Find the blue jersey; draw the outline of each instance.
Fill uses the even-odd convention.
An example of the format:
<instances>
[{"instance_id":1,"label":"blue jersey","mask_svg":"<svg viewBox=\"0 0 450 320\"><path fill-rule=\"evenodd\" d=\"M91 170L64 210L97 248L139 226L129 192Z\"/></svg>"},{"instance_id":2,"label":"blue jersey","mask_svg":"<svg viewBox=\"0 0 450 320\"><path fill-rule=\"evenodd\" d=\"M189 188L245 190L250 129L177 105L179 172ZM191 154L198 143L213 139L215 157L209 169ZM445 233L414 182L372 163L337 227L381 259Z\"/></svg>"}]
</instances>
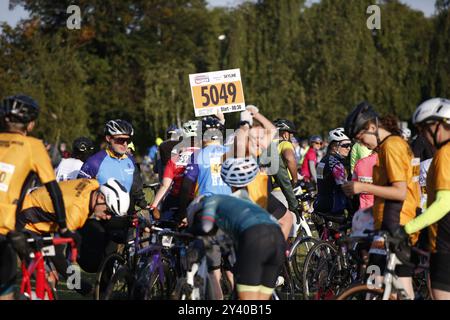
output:
<instances>
[{"instance_id":1,"label":"blue jersey","mask_svg":"<svg viewBox=\"0 0 450 320\"><path fill-rule=\"evenodd\" d=\"M193 154L191 158L191 163L187 165L185 173L185 178L189 179L193 182L197 182L198 191L197 195L223 194L227 195L231 194L231 189L222 179L220 174L222 161L222 156L227 152L228 148L220 145L213 144L205 147L201 150Z\"/></svg>"},{"instance_id":2,"label":"blue jersey","mask_svg":"<svg viewBox=\"0 0 450 320\"><path fill-rule=\"evenodd\" d=\"M133 176L135 169L135 163L133 158L126 155L124 155L120 158L116 157L110 150L101 150L86 160L86 161L81 168L77 178L84 178L97 179L101 185L107 182L108 178L116 178L125 188L130 193L133 182Z\"/></svg>"},{"instance_id":3,"label":"blue jersey","mask_svg":"<svg viewBox=\"0 0 450 320\"><path fill-rule=\"evenodd\" d=\"M240 234L247 229L254 226L262 224L266 224L279 226L279 225L276 219L266 211L257 205L250 201L241 199L227 195L214 195L206 197L203 201L203 207L201 213L201 221L209 221L214 223L227 234L232 237L234 241L238 241Z\"/></svg>"}]
</instances>

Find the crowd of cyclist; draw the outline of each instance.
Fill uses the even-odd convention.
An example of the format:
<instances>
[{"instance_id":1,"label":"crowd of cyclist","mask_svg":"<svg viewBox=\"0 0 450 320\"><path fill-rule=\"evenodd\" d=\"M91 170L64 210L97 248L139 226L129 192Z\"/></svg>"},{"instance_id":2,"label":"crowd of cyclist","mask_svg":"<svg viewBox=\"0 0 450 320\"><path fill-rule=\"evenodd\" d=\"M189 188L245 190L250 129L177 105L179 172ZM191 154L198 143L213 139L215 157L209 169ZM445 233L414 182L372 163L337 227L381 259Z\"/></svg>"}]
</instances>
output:
<instances>
[{"instance_id":1,"label":"crowd of cyclist","mask_svg":"<svg viewBox=\"0 0 450 320\"><path fill-rule=\"evenodd\" d=\"M133 126L122 118L106 122L104 134L105 147L96 153L93 141L82 136L73 142L71 157L65 158L54 169L44 143L30 136L39 113L39 106L30 96L16 95L4 99L1 106L0 163L0 299L13 299L17 274L17 258L26 259L29 254L26 237L54 233L74 239L80 250L77 262L85 272L96 274L104 257L113 252L127 240L129 223L138 208L145 211L154 219L174 222L178 228L194 235L218 240L227 237L234 243L236 262L226 269L226 275L236 290L238 299L271 299L286 254L288 238L295 236L301 210L293 189L301 183L308 190L317 191L314 211L353 218L355 225L364 221L362 229L386 230L408 244L426 246L432 252L430 264L431 283L434 299L450 299L450 143L450 100L438 98L428 100L419 105L412 116L412 122L418 134L411 142L411 132L407 129L401 130L397 119L391 115L380 116L368 102L359 103L348 115L342 127L331 129L326 140L317 135L298 143L295 137L297 130L293 122L286 119L269 120L254 106L249 105L240 115L240 123L232 135L225 135L226 125L224 115L220 113L167 128L167 141L159 141L152 157L157 160L160 186L151 203L146 200L140 168L133 155ZM206 252L207 263L217 298L223 296L220 284L223 253L219 244L213 244ZM64 280L68 263L64 250L59 250L52 261ZM406 287L413 295L411 268L403 267L396 271ZM386 255L371 253L370 262L384 268ZM92 285L82 278L82 286L76 290L83 295L92 294Z\"/></svg>"}]
</instances>

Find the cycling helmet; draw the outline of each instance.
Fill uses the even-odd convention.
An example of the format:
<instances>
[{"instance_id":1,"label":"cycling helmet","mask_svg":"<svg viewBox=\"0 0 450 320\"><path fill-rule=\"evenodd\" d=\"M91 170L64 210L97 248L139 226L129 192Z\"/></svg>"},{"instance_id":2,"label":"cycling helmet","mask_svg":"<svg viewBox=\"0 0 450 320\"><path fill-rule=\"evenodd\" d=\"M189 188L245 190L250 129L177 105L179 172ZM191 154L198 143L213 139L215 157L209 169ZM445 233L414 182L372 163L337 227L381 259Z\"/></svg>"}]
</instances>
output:
<instances>
[{"instance_id":1,"label":"cycling helmet","mask_svg":"<svg viewBox=\"0 0 450 320\"><path fill-rule=\"evenodd\" d=\"M105 128L105 135L112 135L110 136L117 135L124 135L133 136L134 132L132 125L128 122L124 120L120 119L115 119L117 120L111 120L106 123Z\"/></svg>"},{"instance_id":2,"label":"cycling helmet","mask_svg":"<svg viewBox=\"0 0 450 320\"><path fill-rule=\"evenodd\" d=\"M429 121L437 121L441 120L450 124L450 100L442 98L435 98L428 100L419 105L413 115L412 121L414 125Z\"/></svg>"},{"instance_id":3,"label":"cycling helmet","mask_svg":"<svg viewBox=\"0 0 450 320\"><path fill-rule=\"evenodd\" d=\"M209 137L209 133L205 135L205 133L209 130L217 132L217 130L221 132L226 128L224 126L217 117L213 116L207 116L203 118L202 119L202 130L203 138L208 138L212 140L216 140L219 139L219 135L213 134Z\"/></svg>"},{"instance_id":4,"label":"cycling helmet","mask_svg":"<svg viewBox=\"0 0 450 320\"><path fill-rule=\"evenodd\" d=\"M255 179L259 170L258 165L254 159L251 157L249 158L232 158L226 159L224 163L222 164L221 173L222 180L228 185L232 187L244 187L246 186Z\"/></svg>"},{"instance_id":5,"label":"cycling helmet","mask_svg":"<svg viewBox=\"0 0 450 320\"><path fill-rule=\"evenodd\" d=\"M339 142L347 140L351 140L345 135L344 130L344 128L340 128L342 127L329 131L329 137L328 139L330 143L334 141Z\"/></svg>"},{"instance_id":6,"label":"cycling helmet","mask_svg":"<svg viewBox=\"0 0 450 320\"><path fill-rule=\"evenodd\" d=\"M1 109L2 117L7 117L9 121L14 122L24 123L28 123L34 120L38 117L39 111L39 107L36 101L34 101L31 97L24 95L17 95L13 96L9 96L3 100Z\"/></svg>"},{"instance_id":7,"label":"cycling helmet","mask_svg":"<svg viewBox=\"0 0 450 320\"><path fill-rule=\"evenodd\" d=\"M109 178L106 183L100 186L100 191L105 197L105 201L108 208L110 212L117 216L124 216L126 215L130 205L130 198L129 194L125 188L114 178Z\"/></svg>"},{"instance_id":8,"label":"cycling helmet","mask_svg":"<svg viewBox=\"0 0 450 320\"><path fill-rule=\"evenodd\" d=\"M177 125L173 124L169 126L166 131L167 136L168 136L174 133L177 133L178 129Z\"/></svg>"},{"instance_id":9,"label":"cycling helmet","mask_svg":"<svg viewBox=\"0 0 450 320\"><path fill-rule=\"evenodd\" d=\"M411 130L408 128L405 128L401 129L401 132L404 139L409 139L411 136Z\"/></svg>"},{"instance_id":10,"label":"cycling helmet","mask_svg":"<svg viewBox=\"0 0 450 320\"><path fill-rule=\"evenodd\" d=\"M281 131L286 131L290 133L296 133L296 129L295 125L292 121L285 119L278 119L274 121L274 123L275 127Z\"/></svg>"},{"instance_id":11,"label":"cycling helmet","mask_svg":"<svg viewBox=\"0 0 450 320\"><path fill-rule=\"evenodd\" d=\"M322 136L316 135L314 135L309 138L309 143L310 145L315 142L320 143L324 142L323 141L321 137Z\"/></svg>"},{"instance_id":12,"label":"cycling helmet","mask_svg":"<svg viewBox=\"0 0 450 320\"><path fill-rule=\"evenodd\" d=\"M184 123L183 123L182 127L183 131L183 135L186 137L195 137L197 136L197 132L200 121L198 120L190 120Z\"/></svg>"},{"instance_id":13,"label":"cycling helmet","mask_svg":"<svg viewBox=\"0 0 450 320\"><path fill-rule=\"evenodd\" d=\"M371 120L378 119L379 116L374 109L369 103L364 101L357 105L353 111L348 115L345 121L345 133L348 137L353 138L363 129L367 122Z\"/></svg>"},{"instance_id":14,"label":"cycling helmet","mask_svg":"<svg viewBox=\"0 0 450 320\"><path fill-rule=\"evenodd\" d=\"M94 142L90 139L86 137L79 137L74 140L72 146L72 151L75 153L79 154L92 152L94 149Z\"/></svg>"}]
</instances>

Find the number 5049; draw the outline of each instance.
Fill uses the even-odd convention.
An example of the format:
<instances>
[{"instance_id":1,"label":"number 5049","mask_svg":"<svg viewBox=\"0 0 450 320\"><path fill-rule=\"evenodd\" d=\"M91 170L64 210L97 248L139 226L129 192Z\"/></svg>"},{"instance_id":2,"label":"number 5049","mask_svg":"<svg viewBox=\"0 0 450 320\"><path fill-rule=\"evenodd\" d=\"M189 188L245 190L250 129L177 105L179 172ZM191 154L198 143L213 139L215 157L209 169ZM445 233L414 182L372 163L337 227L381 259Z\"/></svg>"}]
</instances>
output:
<instances>
[{"instance_id":1,"label":"number 5049","mask_svg":"<svg viewBox=\"0 0 450 320\"><path fill-rule=\"evenodd\" d=\"M206 86L201 87L201 95L203 99L202 106L205 107L211 105L217 105L222 104L235 103L237 94L236 84L232 83L228 83L226 84L221 84Z\"/></svg>"}]
</instances>

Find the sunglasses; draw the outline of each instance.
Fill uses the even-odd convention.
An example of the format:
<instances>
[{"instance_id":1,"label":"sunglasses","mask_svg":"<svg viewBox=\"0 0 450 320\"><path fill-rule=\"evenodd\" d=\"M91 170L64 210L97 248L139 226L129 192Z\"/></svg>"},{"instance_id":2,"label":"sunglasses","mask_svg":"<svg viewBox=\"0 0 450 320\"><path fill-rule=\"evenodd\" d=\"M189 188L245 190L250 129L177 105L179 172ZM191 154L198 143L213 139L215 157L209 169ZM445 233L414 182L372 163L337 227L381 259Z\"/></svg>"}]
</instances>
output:
<instances>
[{"instance_id":1,"label":"sunglasses","mask_svg":"<svg viewBox=\"0 0 450 320\"><path fill-rule=\"evenodd\" d=\"M131 140L130 138L113 138L113 139L115 143L123 145L124 143L129 144Z\"/></svg>"},{"instance_id":2,"label":"sunglasses","mask_svg":"<svg viewBox=\"0 0 450 320\"><path fill-rule=\"evenodd\" d=\"M347 143L345 144L341 144L340 147L345 148L351 148L352 144L351 143Z\"/></svg>"}]
</instances>

